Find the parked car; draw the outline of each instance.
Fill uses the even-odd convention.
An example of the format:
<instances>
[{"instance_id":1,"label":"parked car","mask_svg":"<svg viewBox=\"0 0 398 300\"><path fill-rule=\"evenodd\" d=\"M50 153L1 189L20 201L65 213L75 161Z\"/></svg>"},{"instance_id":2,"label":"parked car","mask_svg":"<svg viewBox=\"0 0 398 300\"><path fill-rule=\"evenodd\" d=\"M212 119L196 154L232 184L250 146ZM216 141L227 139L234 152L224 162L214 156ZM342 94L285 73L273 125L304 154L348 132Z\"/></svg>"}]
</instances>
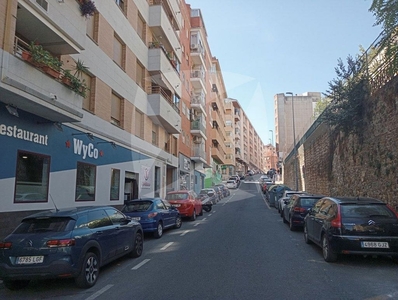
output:
<instances>
[{"instance_id":1,"label":"parked car","mask_svg":"<svg viewBox=\"0 0 398 300\"><path fill-rule=\"evenodd\" d=\"M215 190L217 197L218 195L218 200L217 202L222 200L224 196L223 195L223 189L219 186L213 186L211 187Z\"/></svg>"},{"instance_id":2,"label":"parked car","mask_svg":"<svg viewBox=\"0 0 398 300\"><path fill-rule=\"evenodd\" d=\"M167 193L166 198L170 203L178 209L181 216L184 217L188 217L192 220L196 220L196 217L203 215L202 203L195 192L191 190L177 190L179 191L174 191Z\"/></svg>"},{"instance_id":3,"label":"parked car","mask_svg":"<svg viewBox=\"0 0 398 300\"><path fill-rule=\"evenodd\" d=\"M289 223L289 228L293 231L298 228L302 228L304 225L304 219L307 214L309 209L312 208L315 203L320 199L324 197L323 195L294 194L290 198L288 203L283 207L282 213L283 223Z\"/></svg>"},{"instance_id":4,"label":"parked car","mask_svg":"<svg viewBox=\"0 0 398 300\"><path fill-rule=\"evenodd\" d=\"M302 191L296 191L288 190L284 190L282 195L275 203L275 208L278 209L279 214L280 212L281 218L283 215L283 209L286 203L286 201L283 201L282 198L290 198L291 195L298 194L306 194L306 192Z\"/></svg>"},{"instance_id":5,"label":"parked car","mask_svg":"<svg viewBox=\"0 0 398 300\"><path fill-rule=\"evenodd\" d=\"M377 199L357 197L356 198L342 197L337 198L325 197L316 202L314 206L307 215L304 220L304 238L306 243L313 242L322 248L324 261L332 262L337 260L339 254L350 254L373 255L394 256L398 256L398 220L397 213L393 210L385 203Z\"/></svg>"},{"instance_id":6,"label":"parked car","mask_svg":"<svg viewBox=\"0 0 398 300\"><path fill-rule=\"evenodd\" d=\"M239 181L236 176L232 176L226 181L233 180L236 182L237 186L238 186L240 182L240 178Z\"/></svg>"},{"instance_id":7,"label":"parked car","mask_svg":"<svg viewBox=\"0 0 398 300\"><path fill-rule=\"evenodd\" d=\"M201 190L198 196L201 197L203 196L201 195L206 195L208 197L212 204L216 204L219 201L217 193L214 188L206 188Z\"/></svg>"},{"instance_id":8,"label":"parked car","mask_svg":"<svg viewBox=\"0 0 398 300\"><path fill-rule=\"evenodd\" d=\"M212 210L213 203L209 196L206 194L198 194L198 198L202 203L202 207L204 211L209 212Z\"/></svg>"},{"instance_id":9,"label":"parked car","mask_svg":"<svg viewBox=\"0 0 398 300\"><path fill-rule=\"evenodd\" d=\"M267 193L268 189L271 185L274 185L273 181L270 179L265 179L261 181L260 180L261 188L262 192L265 194Z\"/></svg>"},{"instance_id":10,"label":"parked car","mask_svg":"<svg viewBox=\"0 0 398 300\"><path fill-rule=\"evenodd\" d=\"M155 238L159 238L162 237L164 230L170 228L180 228L182 224L182 220L178 210L167 201L160 198L143 198L141 199L129 200L125 202L122 212L140 223L144 232L148 232L153 233Z\"/></svg>"},{"instance_id":11,"label":"parked car","mask_svg":"<svg viewBox=\"0 0 398 300\"><path fill-rule=\"evenodd\" d=\"M237 187L237 182L234 180L228 180L226 184L227 188L230 189L236 189Z\"/></svg>"},{"instance_id":12,"label":"parked car","mask_svg":"<svg viewBox=\"0 0 398 300\"><path fill-rule=\"evenodd\" d=\"M143 231L141 225L113 207L107 206L92 206L64 209L58 209L41 212L25 217L17 228L0 243L0 277L7 288L13 290L22 288L28 285L32 279L59 278L74 278L78 287L87 288L94 286L98 279L100 268L106 264L122 256L139 257L143 251Z\"/></svg>"},{"instance_id":13,"label":"parked car","mask_svg":"<svg viewBox=\"0 0 398 300\"><path fill-rule=\"evenodd\" d=\"M230 192L226 185L224 184L216 184L218 185L214 185L221 188L223 194L223 198L229 196L230 196Z\"/></svg>"}]
</instances>

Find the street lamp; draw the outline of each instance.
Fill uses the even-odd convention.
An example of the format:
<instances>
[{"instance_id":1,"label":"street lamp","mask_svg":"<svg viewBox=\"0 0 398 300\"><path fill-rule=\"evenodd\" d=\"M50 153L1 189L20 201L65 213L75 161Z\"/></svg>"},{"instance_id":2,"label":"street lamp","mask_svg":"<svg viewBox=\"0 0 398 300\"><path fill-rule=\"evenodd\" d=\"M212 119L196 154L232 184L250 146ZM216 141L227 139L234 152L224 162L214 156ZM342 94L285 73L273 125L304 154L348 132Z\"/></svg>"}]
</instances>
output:
<instances>
[{"instance_id":1,"label":"street lamp","mask_svg":"<svg viewBox=\"0 0 398 300\"><path fill-rule=\"evenodd\" d=\"M272 139L271 145L273 145L273 130L269 130L270 133L271 131L271 139L272 137L271 141Z\"/></svg>"},{"instance_id":2,"label":"street lamp","mask_svg":"<svg viewBox=\"0 0 398 300\"><path fill-rule=\"evenodd\" d=\"M292 107L292 114L293 132L293 138L294 148L293 146L294 154L294 160L295 178L295 189L297 192L298 188L298 175L297 156L296 140L295 129L295 119L294 108L293 93L291 92L286 92L287 95L291 95Z\"/></svg>"}]
</instances>

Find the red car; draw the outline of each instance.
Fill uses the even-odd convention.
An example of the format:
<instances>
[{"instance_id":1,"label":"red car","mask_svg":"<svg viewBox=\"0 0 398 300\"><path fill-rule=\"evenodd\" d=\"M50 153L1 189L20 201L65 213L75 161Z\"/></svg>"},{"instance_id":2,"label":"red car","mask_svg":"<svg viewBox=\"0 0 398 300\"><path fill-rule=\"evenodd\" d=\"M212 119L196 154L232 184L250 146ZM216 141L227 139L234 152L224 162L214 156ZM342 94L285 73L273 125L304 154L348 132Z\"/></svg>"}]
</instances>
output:
<instances>
[{"instance_id":1,"label":"red car","mask_svg":"<svg viewBox=\"0 0 398 300\"><path fill-rule=\"evenodd\" d=\"M166 200L171 204L178 209L179 212L182 217L188 217L192 220L195 220L198 215L201 216L203 215L202 203L195 192L191 190L180 190L178 191L173 191L166 194Z\"/></svg>"}]
</instances>

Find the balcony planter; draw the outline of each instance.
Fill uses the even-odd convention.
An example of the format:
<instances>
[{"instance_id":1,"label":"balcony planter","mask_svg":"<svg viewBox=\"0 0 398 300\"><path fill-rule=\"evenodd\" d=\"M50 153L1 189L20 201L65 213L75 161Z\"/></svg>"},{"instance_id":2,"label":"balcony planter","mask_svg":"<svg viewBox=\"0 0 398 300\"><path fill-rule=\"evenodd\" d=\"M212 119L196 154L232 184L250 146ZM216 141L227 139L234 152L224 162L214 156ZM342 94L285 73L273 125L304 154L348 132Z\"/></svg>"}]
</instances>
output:
<instances>
[{"instance_id":1,"label":"balcony planter","mask_svg":"<svg viewBox=\"0 0 398 300\"><path fill-rule=\"evenodd\" d=\"M21 55L22 59L26 61L31 62L32 60L32 56L30 52L28 51L23 51Z\"/></svg>"},{"instance_id":2,"label":"balcony planter","mask_svg":"<svg viewBox=\"0 0 398 300\"><path fill-rule=\"evenodd\" d=\"M61 72L49 66L44 66L40 68L47 74L55 78L59 78L61 74Z\"/></svg>"},{"instance_id":3,"label":"balcony planter","mask_svg":"<svg viewBox=\"0 0 398 300\"><path fill-rule=\"evenodd\" d=\"M87 88L88 89L84 79L82 80L73 75L72 75L70 70L63 70L63 75L61 81L69 88L76 93L83 97L86 97Z\"/></svg>"},{"instance_id":4,"label":"balcony planter","mask_svg":"<svg viewBox=\"0 0 398 300\"><path fill-rule=\"evenodd\" d=\"M89 0L79 0L80 6L81 15L87 18L94 15L95 11L96 11L96 7L93 1Z\"/></svg>"}]
</instances>

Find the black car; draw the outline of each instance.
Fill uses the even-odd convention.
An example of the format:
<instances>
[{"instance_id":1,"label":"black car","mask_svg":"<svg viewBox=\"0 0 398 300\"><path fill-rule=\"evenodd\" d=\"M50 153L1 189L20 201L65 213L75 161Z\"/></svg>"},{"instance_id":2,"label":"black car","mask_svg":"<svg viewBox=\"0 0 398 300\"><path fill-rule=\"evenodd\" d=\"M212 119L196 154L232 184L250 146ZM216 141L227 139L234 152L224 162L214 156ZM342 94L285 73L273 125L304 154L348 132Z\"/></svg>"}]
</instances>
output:
<instances>
[{"instance_id":1,"label":"black car","mask_svg":"<svg viewBox=\"0 0 398 300\"><path fill-rule=\"evenodd\" d=\"M383 202L379 200L371 198L361 198L341 197L337 198L325 197L316 202L305 218L304 222L304 238L306 243L314 243L322 247L324 260L328 262L336 261L339 254L350 254L373 255L394 256L398 256L398 218L396 212Z\"/></svg>"},{"instance_id":2,"label":"black car","mask_svg":"<svg viewBox=\"0 0 398 300\"><path fill-rule=\"evenodd\" d=\"M6 287L13 290L26 287L32 279L59 278L74 278L78 287L87 288L94 286L98 279L100 267L122 256L139 257L143 251L143 232L141 224L134 221L115 208L108 206L91 206L66 209L59 209L41 212L25 217L17 228L0 243L0 277Z\"/></svg>"},{"instance_id":3,"label":"black car","mask_svg":"<svg viewBox=\"0 0 398 300\"><path fill-rule=\"evenodd\" d=\"M290 196L288 202L284 206L282 212L283 223L289 223L289 228L293 231L298 228L302 228L304 225L304 219L307 214L309 209L313 207L316 202L325 196L321 195L296 194L295 194Z\"/></svg>"}]
</instances>

